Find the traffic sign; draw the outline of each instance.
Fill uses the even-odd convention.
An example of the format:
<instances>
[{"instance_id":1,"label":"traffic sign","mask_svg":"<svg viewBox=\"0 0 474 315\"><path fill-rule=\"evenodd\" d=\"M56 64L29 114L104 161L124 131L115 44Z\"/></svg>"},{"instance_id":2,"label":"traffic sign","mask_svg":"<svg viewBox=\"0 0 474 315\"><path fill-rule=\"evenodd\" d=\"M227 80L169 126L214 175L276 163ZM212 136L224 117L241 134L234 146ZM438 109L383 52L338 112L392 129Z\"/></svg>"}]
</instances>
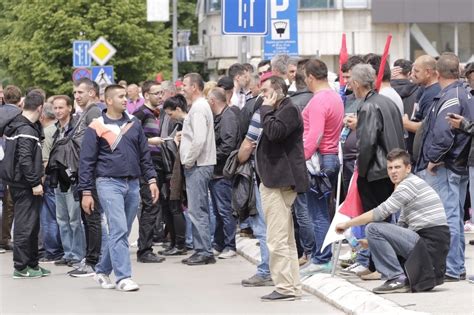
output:
<instances>
[{"instance_id":1,"label":"traffic sign","mask_svg":"<svg viewBox=\"0 0 474 315\"><path fill-rule=\"evenodd\" d=\"M91 42L89 41L81 41L77 40L73 42L73 68L90 67L91 65L91 57L89 53L89 50L91 46Z\"/></svg>"},{"instance_id":2,"label":"traffic sign","mask_svg":"<svg viewBox=\"0 0 474 315\"><path fill-rule=\"evenodd\" d=\"M266 35L268 32L268 0L222 0L222 34L227 35Z\"/></svg>"},{"instance_id":3,"label":"traffic sign","mask_svg":"<svg viewBox=\"0 0 474 315\"><path fill-rule=\"evenodd\" d=\"M101 35L95 42L89 50L89 53L92 58L101 66L105 65L114 55L116 53L116 49L103 37Z\"/></svg>"},{"instance_id":4,"label":"traffic sign","mask_svg":"<svg viewBox=\"0 0 474 315\"><path fill-rule=\"evenodd\" d=\"M113 66L96 66L92 67L92 77L91 79L96 82L99 86L100 88L104 88L109 85L114 83L114 73Z\"/></svg>"},{"instance_id":5,"label":"traffic sign","mask_svg":"<svg viewBox=\"0 0 474 315\"><path fill-rule=\"evenodd\" d=\"M79 68L75 69L72 76L72 80L74 81L78 80L82 78L86 78L91 79L91 73L90 69L86 68Z\"/></svg>"},{"instance_id":6,"label":"traffic sign","mask_svg":"<svg viewBox=\"0 0 474 315\"><path fill-rule=\"evenodd\" d=\"M298 40L297 17L297 1L283 0L278 1L276 0L270 0L270 15L269 28L271 28L264 40L264 59L271 59L274 55L281 54L286 54L292 56L298 56Z\"/></svg>"}]
</instances>

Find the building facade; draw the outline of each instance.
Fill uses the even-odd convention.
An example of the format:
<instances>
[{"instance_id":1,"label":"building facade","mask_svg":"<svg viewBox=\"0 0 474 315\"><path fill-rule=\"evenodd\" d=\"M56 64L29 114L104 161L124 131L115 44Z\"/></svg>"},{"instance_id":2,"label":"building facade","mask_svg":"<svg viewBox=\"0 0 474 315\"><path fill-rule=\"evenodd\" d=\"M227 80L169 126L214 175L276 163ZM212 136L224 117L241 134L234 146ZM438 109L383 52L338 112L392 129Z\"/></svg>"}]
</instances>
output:
<instances>
[{"instance_id":1,"label":"building facade","mask_svg":"<svg viewBox=\"0 0 474 315\"><path fill-rule=\"evenodd\" d=\"M474 61L474 1L470 0L289 0L291 5L298 5L298 50L301 57L319 56L333 71L337 68L342 35L346 32L348 53L361 55L373 52L382 54L388 34L393 35L390 51L390 63L400 58L413 59L422 54L427 53L436 56L445 51L457 52L463 62ZM239 42L238 36L222 36L221 31L221 0L199 0L198 5L199 27L199 41L205 48L207 68L211 74L220 74L238 60ZM256 65L263 57L263 37L249 35L247 49L247 60Z\"/></svg>"}]
</instances>

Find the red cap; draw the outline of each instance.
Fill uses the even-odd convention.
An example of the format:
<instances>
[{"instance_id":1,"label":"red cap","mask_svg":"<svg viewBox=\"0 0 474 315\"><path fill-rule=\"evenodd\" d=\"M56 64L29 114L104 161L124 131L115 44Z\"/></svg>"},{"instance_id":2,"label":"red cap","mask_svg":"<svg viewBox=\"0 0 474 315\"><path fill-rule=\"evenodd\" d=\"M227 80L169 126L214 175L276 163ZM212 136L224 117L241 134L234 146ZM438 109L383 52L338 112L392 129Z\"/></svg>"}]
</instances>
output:
<instances>
[{"instance_id":1,"label":"red cap","mask_svg":"<svg viewBox=\"0 0 474 315\"><path fill-rule=\"evenodd\" d=\"M175 83L175 86L178 87L182 87L183 86L183 82L179 80L178 79Z\"/></svg>"},{"instance_id":2,"label":"red cap","mask_svg":"<svg viewBox=\"0 0 474 315\"><path fill-rule=\"evenodd\" d=\"M273 74L271 71L268 71L264 73L260 76L260 84L264 83L267 80L274 75Z\"/></svg>"}]
</instances>

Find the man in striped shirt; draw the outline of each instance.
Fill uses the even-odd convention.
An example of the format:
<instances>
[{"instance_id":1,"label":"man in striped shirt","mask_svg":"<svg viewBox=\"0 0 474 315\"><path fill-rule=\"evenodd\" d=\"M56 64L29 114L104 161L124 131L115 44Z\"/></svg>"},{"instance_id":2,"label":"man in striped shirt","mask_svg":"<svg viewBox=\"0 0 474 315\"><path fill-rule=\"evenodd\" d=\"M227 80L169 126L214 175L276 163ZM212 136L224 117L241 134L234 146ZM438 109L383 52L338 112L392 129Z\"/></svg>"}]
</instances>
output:
<instances>
[{"instance_id":1,"label":"man in striped shirt","mask_svg":"<svg viewBox=\"0 0 474 315\"><path fill-rule=\"evenodd\" d=\"M395 184L395 190L387 200L375 208L344 223L339 223L336 227L336 231L340 233L353 226L362 225L373 222L367 225L366 230L367 239L377 271L381 273L386 282L372 291L376 293L395 293L410 292L410 287L415 291L418 287L414 275L404 271L408 270L406 263L403 267L399 262L398 257L408 260L416 252L415 248L421 239L425 244L428 254L423 264L431 262L433 266L434 274L428 289L442 283L445 270L445 262L449 246L449 230L443 205L437 193L422 179L411 173L410 155L401 149L394 149L387 156L387 168L390 179ZM397 225L384 222L385 219L400 210L401 211L399 220Z\"/></svg>"}]
</instances>

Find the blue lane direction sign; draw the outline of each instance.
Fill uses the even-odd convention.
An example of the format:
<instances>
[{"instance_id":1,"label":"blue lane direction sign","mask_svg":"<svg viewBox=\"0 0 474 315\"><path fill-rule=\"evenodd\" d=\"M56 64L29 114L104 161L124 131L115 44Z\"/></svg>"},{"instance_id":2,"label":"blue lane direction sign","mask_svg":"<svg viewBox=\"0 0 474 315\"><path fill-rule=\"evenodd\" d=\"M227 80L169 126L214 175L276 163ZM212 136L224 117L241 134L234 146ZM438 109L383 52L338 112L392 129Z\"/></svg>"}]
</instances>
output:
<instances>
[{"instance_id":1,"label":"blue lane direction sign","mask_svg":"<svg viewBox=\"0 0 474 315\"><path fill-rule=\"evenodd\" d=\"M114 71L113 66L95 66L93 67L92 68L92 78L90 78L94 81L102 88L114 83Z\"/></svg>"},{"instance_id":2,"label":"blue lane direction sign","mask_svg":"<svg viewBox=\"0 0 474 315\"><path fill-rule=\"evenodd\" d=\"M268 0L222 0L222 35L266 35L268 32Z\"/></svg>"},{"instance_id":3,"label":"blue lane direction sign","mask_svg":"<svg viewBox=\"0 0 474 315\"><path fill-rule=\"evenodd\" d=\"M91 65L91 57L89 53L89 50L91 46L91 42L89 41L80 41L78 40L73 42L73 68L90 67Z\"/></svg>"},{"instance_id":4,"label":"blue lane direction sign","mask_svg":"<svg viewBox=\"0 0 474 315\"><path fill-rule=\"evenodd\" d=\"M297 1L291 0L271 0L270 9L269 31L264 40L264 59L270 59L277 54L286 54L292 56L298 56L298 47L297 10Z\"/></svg>"}]
</instances>

